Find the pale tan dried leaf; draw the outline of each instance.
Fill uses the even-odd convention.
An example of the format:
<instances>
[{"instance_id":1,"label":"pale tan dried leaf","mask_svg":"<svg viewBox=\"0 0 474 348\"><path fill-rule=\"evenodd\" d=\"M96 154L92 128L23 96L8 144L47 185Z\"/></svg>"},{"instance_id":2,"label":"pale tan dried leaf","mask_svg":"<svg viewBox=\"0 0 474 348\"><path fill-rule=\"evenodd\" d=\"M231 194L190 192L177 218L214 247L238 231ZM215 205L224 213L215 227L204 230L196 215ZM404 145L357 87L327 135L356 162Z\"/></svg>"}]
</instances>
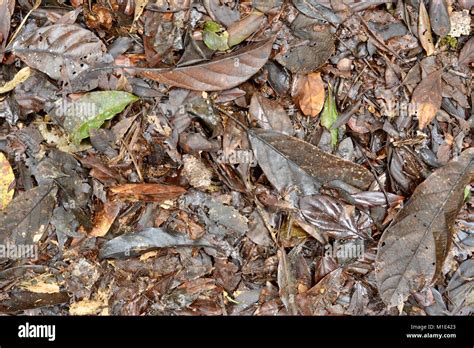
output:
<instances>
[{"instance_id":1,"label":"pale tan dried leaf","mask_svg":"<svg viewBox=\"0 0 474 348\"><path fill-rule=\"evenodd\" d=\"M425 49L427 56L429 56L433 54L435 50L431 29L430 21L429 16L423 1L420 1L419 15L418 22L418 32L420 41L423 48Z\"/></svg>"}]
</instances>

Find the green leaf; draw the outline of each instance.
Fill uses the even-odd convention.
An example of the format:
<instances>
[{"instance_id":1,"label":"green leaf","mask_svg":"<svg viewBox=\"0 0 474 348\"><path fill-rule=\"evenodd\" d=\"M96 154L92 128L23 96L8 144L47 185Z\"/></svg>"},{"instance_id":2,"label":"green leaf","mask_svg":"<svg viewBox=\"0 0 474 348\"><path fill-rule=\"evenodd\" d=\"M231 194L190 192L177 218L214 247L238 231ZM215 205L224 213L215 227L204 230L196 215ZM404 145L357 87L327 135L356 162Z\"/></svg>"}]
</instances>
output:
<instances>
[{"instance_id":1,"label":"green leaf","mask_svg":"<svg viewBox=\"0 0 474 348\"><path fill-rule=\"evenodd\" d=\"M203 35L203 40L207 47L213 50L225 51L225 50L229 49L228 42L229 35L227 31L217 23L213 21L207 21L204 26Z\"/></svg>"},{"instance_id":2,"label":"green leaf","mask_svg":"<svg viewBox=\"0 0 474 348\"><path fill-rule=\"evenodd\" d=\"M335 101L334 97L332 93L332 89L330 85L328 85L328 93L321 116L321 125L325 127L326 129L330 131L331 135L331 143L333 147L337 144L338 133L338 129L331 129L332 125L334 124L337 119L338 115Z\"/></svg>"},{"instance_id":3,"label":"green leaf","mask_svg":"<svg viewBox=\"0 0 474 348\"><path fill-rule=\"evenodd\" d=\"M117 114L124 110L127 105L140 99L131 93L120 91L99 91L87 93L73 102L67 103L65 108L63 100L62 107L65 109L63 113L65 117L64 124L64 128L68 131L71 136L72 140L75 144L79 144L83 139L88 138L90 129L97 129L101 127L105 121L113 118Z\"/></svg>"},{"instance_id":4,"label":"green leaf","mask_svg":"<svg viewBox=\"0 0 474 348\"><path fill-rule=\"evenodd\" d=\"M470 195L471 187L470 185L469 185L465 187L463 196L463 200L466 201L467 201Z\"/></svg>"}]
</instances>

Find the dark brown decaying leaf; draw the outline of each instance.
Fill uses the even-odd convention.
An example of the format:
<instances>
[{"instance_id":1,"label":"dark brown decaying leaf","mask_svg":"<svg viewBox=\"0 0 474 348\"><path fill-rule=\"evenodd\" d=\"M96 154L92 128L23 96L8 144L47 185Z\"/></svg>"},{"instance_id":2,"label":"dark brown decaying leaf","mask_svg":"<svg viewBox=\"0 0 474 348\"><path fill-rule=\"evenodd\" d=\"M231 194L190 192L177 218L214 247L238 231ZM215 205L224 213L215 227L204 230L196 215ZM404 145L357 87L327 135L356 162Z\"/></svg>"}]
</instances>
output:
<instances>
[{"instance_id":1,"label":"dark brown decaying leaf","mask_svg":"<svg viewBox=\"0 0 474 348\"><path fill-rule=\"evenodd\" d=\"M271 183L281 192L287 189L297 188L303 196L317 193L322 185L327 184L334 180L340 180L353 186L365 189L371 184L373 176L365 167L342 159L338 157L324 152L312 145L302 140L273 131L259 130L252 130L249 135L253 150L258 163Z\"/></svg>"},{"instance_id":2,"label":"dark brown decaying leaf","mask_svg":"<svg viewBox=\"0 0 474 348\"><path fill-rule=\"evenodd\" d=\"M11 21L11 17L13 13L15 5L15 0L0 0L0 59L2 59L4 49L6 45L10 30Z\"/></svg>"},{"instance_id":3,"label":"dark brown decaying leaf","mask_svg":"<svg viewBox=\"0 0 474 348\"><path fill-rule=\"evenodd\" d=\"M465 43L459 55L459 56L458 64L463 65L467 66L473 62L474 62L474 37L471 37L467 43Z\"/></svg>"},{"instance_id":4,"label":"dark brown decaying leaf","mask_svg":"<svg viewBox=\"0 0 474 348\"><path fill-rule=\"evenodd\" d=\"M52 78L56 80L71 79L78 75L82 72L100 63L111 62L106 53L106 48L102 41L92 32L77 25L63 24L57 24L39 28L14 42L13 49L14 53L22 60L31 67L39 70L47 74Z\"/></svg>"},{"instance_id":5,"label":"dark brown decaying leaf","mask_svg":"<svg viewBox=\"0 0 474 348\"><path fill-rule=\"evenodd\" d=\"M287 51L276 56L275 59L282 65L294 73L307 74L316 70L323 66L335 51L335 43L333 34L330 31L329 27L328 27L319 32L314 32L313 35L318 37L313 41L303 40L289 47Z\"/></svg>"},{"instance_id":6,"label":"dark brown decaying leaf","mask_svg":"<svg viewBox=\"0 0 474 348\"><path fill-rule=\"evenodd\" d=\"M216 91L234 88L247 80L260 70L260 69L268 60L273 44L274 38L257 43L247 46L230 54L223 55L209 62L202 64L177 68L162 72L150 70L140 73L144 76L168 85L192 90L203 91Z\"/></svg>"},{"instance_id":7,"label":"dark brown decaying leaf","mask_svg":"<svg viewBox=\"0 0 474 348\"><path fill-rule=\"evenodd\" d=\"M428 124L432 121L441 106L442 98L442 82L441 84L442 69L433 72L425 77L418 85L413 92L411 103L411 106L418 117L419 129L423 129Z\"/></svg>"},{"instance_id":8,"label":"dark brown decaying leaf","mask_svg":"<svg viewBox=\"0 0 474 348\"><path fill-rule=\"evenodd\" d=\"M354 209L348 206L343 204L335 198L328 196L316 194L314 195L302 197L299 201L299 205L302 213L306 220L315 226L320 230L327 232L331 236L337 238L351 238L364 237L361 232L359 232L354 215Z\"/></svg>"},{"instance_id":9,"label":"dark brown decaying leaf","mask_svg":"<svg viewBox=\"0 0 474 348\"><path fill-rule=\"evenodd\" d=\"M25 245L32 245L40 240L48 225L56 202L56 186L52 185L41 185L20 194L13 199L0 216L0 244Z\"/></svg>"},{"instance_id":10,"label":"dark brown decaying leaf","mask_svg":"<svg viewBox=\"0 0 474 348\"><path fill-rule=\"evenodd\" d=\"M110 190L111 193L116 195L120 199L137 200L141 200L149 202L162 202L166 200L174 199L186 191L185 189L179 186L156 184L151 183L147 184L124 184L113 187Z\"/></svg>"},{"instance_id":11,"label":"dark brown decaying leaf","mask_svg":"<svg viewBox=\"0 0 474 348\"><path fill-rule=\"evenodd\" d=\"M459 315L470 315L474 310L474 301L473 297L474 289L474 260L470 259L466 259L459 267L451 279L446 289L449 297L452 308L454 314Z\"/></svg>"},{"instance_id":12,"label":"dark brown decaying leaf","mask_svg":"<svg viewBox=\"0 0 474 348\"><path fill-rule=\"evenodd\" d=\"M339 24L342 20L329 8L320 4L320 1L312 0L293 0L292 2L295 7L301 12L306 15L312 18L323 20L327 21L333 24Z\"/></svg>"},{"instance_id":13,"label":"dark brown decaying leaf","mask_svg":"<svg viewBox=\"0 0 474 348\"><path fill-rule=\"evenodd\" d=\"M446 0L430 0L429 14L430 18L431 26L433 30L438 36L443 37L447 35L450 31L450 21L447 3L446 4Z\"/></svg>"},{"instance_id":14,"label":"dark brown decaying leaf","mask_svg":"<svg viewBox=\"0 0 474 348\"><path fill-rule=\"evenodd\" d=\"M266 98L259 94L254 94L252 97L249 110L250 114L255 118L260 126L264 129L278 131L289 135L293 133L293 129L291 121L285 109L278 102Z\"/></svg>"},{"instance_id":15,"label":"dark brown decaying leaf","mask_svg":"<svg viewBox=\"0 0 474 348\"><path fill-rule=\"evenodd\" d=\"M136 256L153 249L169 247L186 246L196 246L202 244L202 242L198 240L192 240L185 235L177 233L173 234L167 232L159 228L148 228L135 233L121 235L105 243L100 250L100 258L124 258Z\"/></svg>"},{"instance_id":16,"label":"dark brown decaying leaf","mask_svg":"<svg viewBox=\"0 0 474 348\"><path fill-rule=\"evenodd\" d=\"M424 182L417 187L409 201L395 217L380 239L376 263L376 277L381 298L390 307L396 306L401 310L404 302L412 292L425 288L436 280L450 247L453 230L454 221L462 205L464 188L472 179L474 172L474 149L468 149L462 153L458 159L450 162L430 175Z\"/></svg>"}]
</instances>

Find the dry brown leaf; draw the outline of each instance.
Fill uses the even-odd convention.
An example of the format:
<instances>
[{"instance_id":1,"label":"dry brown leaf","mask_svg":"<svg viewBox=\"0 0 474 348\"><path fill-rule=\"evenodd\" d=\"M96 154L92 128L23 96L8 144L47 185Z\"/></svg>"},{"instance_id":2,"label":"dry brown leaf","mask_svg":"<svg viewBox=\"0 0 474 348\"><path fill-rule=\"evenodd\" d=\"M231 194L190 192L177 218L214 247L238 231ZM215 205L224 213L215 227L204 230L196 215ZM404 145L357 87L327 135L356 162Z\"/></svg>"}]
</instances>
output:
<instances>
[{"instance_id":1,"label":"dry brown leaf","mask_svg":"<svg viewBox=\"0 0 474 348\"><path fill-rule=\"evenodd\" d=\"M177 197L186 191L185 189L179 186L168 185L160 184L146 183L142 184L138 183L136 184L125 184L116 186L111 188L110 191L113 194L117 195L118 198L128 200L140 200L148 202L162 202L173 199Z\"/></svg>"},{"instance_id":2,"label":"dry brown leaf","mask_svg":"<svg viewBox=\"0 0 474 348\"><path fill-rule=\"evenodd\" d=\"M451 247L455 220L463 204L464 188L472 179L474 172L474 148L465 151L456 159L432 173L424 182L417 187L410 199L398 213L390 225L383 234L379 242L376 264L376 277L381 298L390 307L397 307L401 310L405 301L412 292L417 292L431 285L441 273L442 267Z\"/></svg>"},{"instance_id":3,"label":"dry brown leaf","mask_svg":"<svg viewBox=\"0 0 474 348\"><path fill-rule=\"evenodd\" d=\"M441 69L431 73L422 80L415 89L412 96L411 107L418 117L419 129L423 129L428 124L432 121L441 106L442 98L442 85L441 81L442 71Z\"/></svg>"},{"instance_id":4,"label":"dry brown leaf","mask_svg":"<svg viewBox=\"0 0 474 348\"><path fill-rule=\"evenodd\" d=\"M306 116L310 116L315 117L320 113L324 105L325 97L325 93L324 84L319 71L315 73L311 73L305 76L301 77L303 80L300 84L299 89L297 92L297 97L301 110Z\"/></svg>"},{"instance_id":5,"label":"dry brown leaf","mask_svg":"<svg viewBox=\"0 0 474 348\"><path fill-rule=\"evenodd\" d=\"M97 215L95 219L94 226L90 234L91 236L96 237L102 237L106 235L119 213L122 206L122 202L112 201L107 201L104 205L102 209Z\"/></svg>"},{"instance_id":6,"label":"dry brown leaf","mask_svg":"<svg viewBox=\"0 0 474 348\"><path fill-rule=\"evenodd\" d=\"M149 69L140 73L146 77L168 85L192 90L203 91L218 91L232 88L239 85L247 80L260 70L267 61L271 52L274 38L244 47L232 53L223 55L209 62L201 64L171 69L166 71Z\"/></svg>"},{"instance_id":7,"label":"dry brown leaf","mask_svg":"<svg viewBox=\"0 0 474 348\"><path fill-rule=\"evenodd\" d=\"M435 49L433 42L433 39L431 31L430 19L427 11L423 1L420 1L420 5L418 23L418 33L420 41L422 46L425 50L428 57L434 53Z\"/></svg>"}]
</instances>

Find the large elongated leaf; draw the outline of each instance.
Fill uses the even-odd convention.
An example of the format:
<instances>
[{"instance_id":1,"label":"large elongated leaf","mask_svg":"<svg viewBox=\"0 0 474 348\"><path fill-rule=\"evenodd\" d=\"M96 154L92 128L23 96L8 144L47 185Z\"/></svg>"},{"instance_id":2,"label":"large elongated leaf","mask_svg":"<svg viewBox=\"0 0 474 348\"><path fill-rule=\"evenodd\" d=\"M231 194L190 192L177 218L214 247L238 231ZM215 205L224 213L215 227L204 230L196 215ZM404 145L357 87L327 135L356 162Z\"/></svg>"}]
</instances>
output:
<instances>
[{"instance_id":1,"label":"large elongated leaf","mask_svg":"<svg viewBox=\"0 0 474 348\"><path fill-rule=\"evenodd\" d=\"M40 240L47 227L53 211L56 201L56 187L49 185L41 185L20 194L12 201L0 215L0 244L23 245L32 245Z\"/></svg>"},{"instance_id":2,"label":"large elongated leaf","mask_svg":"<svg viewBox=\"0 0 474 348\"><path fill-rule=\"evenodd\" d=\"M106 56L106 47L102 42L95 34L88 30L76 25L64 24L56 24L36 29L36 30L20 38L13 44L13 50L16 55L29 66L39 70L47 74L52 78L57 80L62 79L70 79L84 71L102 62L109 62L108 54Z\"/></svg>"},{"instance_id":3,"label":"large elongated leaf","mask_svg":"<svg viewBox=\"0 0 474 348\"><path fill-rule=\"evenodd\" d=\"M223 55L212 61L202 64L171 69L164 71L158 71L151 69L140 73L144 76L171 86L200 91L214 91L223 90L235 87L239 85L247 80L260 70L262 66L266 63L269 57L274 39L273 38L243 48L230 54Z\"/></svg>"},{"instance_id":4,"label":"large elongated leaf","mask_svg":"<svg viewBox=\"0 0 474 348\"><path fill-rule=\"evenodd\" d=\"M364 189L369 186L373 178L371 173L365 167L342 159L338 157L324 152L312 145L302 140L273 131L259 130L252 130L249 135L252 147L258 163L271 183L281 192L296 187L301 194L308 195L318 193L320 187L334 180L340 180L351 185Z\"/></svg>"},{"instance_id":5,"label":"large elongated leaf","mask_svg":"<svg viewBox=\"0 0 474 348\"><path fill-rule=\"evenodd\" d=\"M381 298L389 307L398 306L400 309L404 302L412 291L418 291L430 285L437 278L450 246L454 221L462 205L464 187L472 180L474 173L474 149L470 149L463 152L459 158L450 162L430 175L424 182L417 187L409 201L397 215L380 240L376 263L376 277Z\"/></svg>"},{"instance_id":6,"label":"large elongated leaf","mask_svg":"<svg viewBox=\"0 0 474 348\"><path fill-rule=\"evenodd\" d=\"M202 241L189 239L185 234L172 234L158 228L148 228L139 232L130 234L125 234L115 238L105 243L100 250L100 258L121 258L135 256L153 249L169 247L184 246L193 246L202 244Z\"/></svg>"}]
</instances>

